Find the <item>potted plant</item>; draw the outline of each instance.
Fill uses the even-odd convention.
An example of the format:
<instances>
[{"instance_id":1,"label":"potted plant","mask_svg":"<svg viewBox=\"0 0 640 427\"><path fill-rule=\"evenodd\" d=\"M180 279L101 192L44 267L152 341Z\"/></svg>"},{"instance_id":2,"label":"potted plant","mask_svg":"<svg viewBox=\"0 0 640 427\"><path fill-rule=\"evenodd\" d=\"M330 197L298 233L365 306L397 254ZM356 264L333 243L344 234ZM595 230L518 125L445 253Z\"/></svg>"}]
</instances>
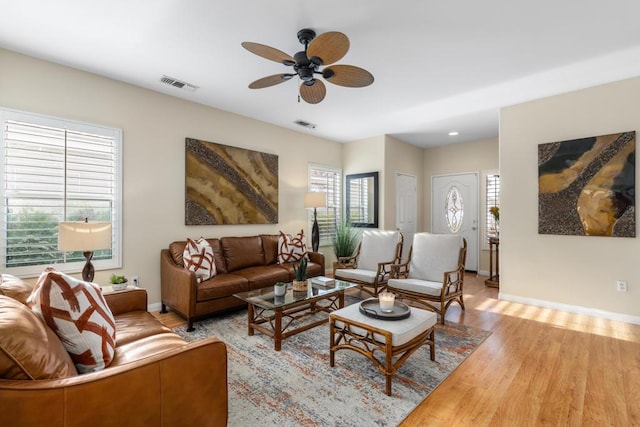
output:
<instances>
[{"instance_id":1,"label":"potted plant","mask_svg":"<svg viewBox=\"0 0 640 427\"><path fill-rule=\"evenodd\" d=\"M303 257L299 262L297 267L294 262L293 266L295 274L295 278L293 281L293 291L307 291L307 266L308 262L306 257Z\"/></svg>"},{"instance_id":2,"label":"potted plant","mask_svg":"<svg viewBox=\"0 0 640 427\"><path fill-rule=\"evenodd\" d=\"M499 228L500 214L499 207L497 206L492 206L490 209L490 213L491 213L494 219L495 227L495 233L497 237L499 234Z\"/></svg>"},{"instance_id":3,"label":"potted plant","mask_svg":"<svg viewBox=\"0 0 640 427\"><path fill-rule=\"evenodd\" d=\"M127 280L126 276L122 275L118 275L112 274L110 278L110 283L111 283L114 290L121 290L126 289L128 280Z\"/></svg>"},{"instance_id":4,"label":"potted plant","mask_svg":"<svg viewBox=\"0 0 640 427\"><path fill-rule=\"evenodd\" d=\"M286 284L283 282L277 282L274 286L274 295L277 296L281 296L285 295L286 291Z\"/></svg>"},{"instance_id":5,"label":"potted plant","mask_svg":"<svg viewBox=\"0 0 640 427\"><path fill-rule=\"evenodd\" d=\"M358 240L358 235L355 229L347 223L340 223L336 228L336 234L333 240L333 246L336 258L352 256L357 246Z\"/></svg>"}]
</instances>

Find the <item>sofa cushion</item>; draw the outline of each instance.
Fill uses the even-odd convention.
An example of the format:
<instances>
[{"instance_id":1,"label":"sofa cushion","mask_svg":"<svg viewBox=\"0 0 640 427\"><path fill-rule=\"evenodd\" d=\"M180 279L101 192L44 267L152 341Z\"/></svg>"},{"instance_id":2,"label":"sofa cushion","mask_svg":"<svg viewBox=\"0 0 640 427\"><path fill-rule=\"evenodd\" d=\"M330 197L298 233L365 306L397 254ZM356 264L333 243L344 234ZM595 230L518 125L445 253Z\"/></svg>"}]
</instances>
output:
<instances>
[{"instance_id":1,"label":"sofa cushion","mask_svg":"<svg viewBox=\"0 0 640 427\"><path fill-rule=\"evenodd\" d=\"M82 281L57 271L52 268L47 268L40 276L28 301L29 305L59 337L80 373L93 372L104 369L112 360L115 348L116 331L114 318L102 294L99 286L93 283Z\"/></svg>"},{"instance_id":2,"label":"sofa cushion","mask_svg":"<svg viewBox=\"0 0 640 427\"><path fill-rule=\"evenodd\" d=\"M248 237L224 237L220 239L228 272L233 272L240 269L249 267L265 265L265 257L260 236L252 236Z\"/></svg>"},{"instance_id":3,"label":"sofa cushion","mask_svg":"<svg viewBox=\"0 0 640 427\"><path fill-rule=\"evenodd\" d=\"M317 276L324 275L324 272L322 268L319 264L312 262L308 262L307 267L307 278L309 278ZM288 272L289 277L288 281L292 281L295 277L295 272L292 263L287 263L283 264L278 264L278 266Z\"/></svg>"},{"instance_id":4,"label":"sofa cushion","mask_svg":"<svg viewBox=\"0 0 640 427\"><path fill-rule=\"evenodd\" d=\"M181 337L174 333L170 332L166 332L148 336L118 347L114 356L112 367L119 366L146 358L173 349L179 349L187 344Z\"/></svg>"},{"instance_id":5,"label":"sofa cushion","mask_svg":"<svg viewBox=\"0 0 640 427\"><path fill-rule=\"evenodd\" d=\"M266 235L262 234L264 235L260 235L262 241L263 249L265 257L265 264L267 265L276 264L278 255L278 241L279 235Z\"/></svg>"},{"instance_id":6,"label":"sofa cushion","mask_svg":"<svg viewBox=\"0 0 640 427\"><path fill-rule=\"evenodd\" d=\"M215 276L216 272L213 249L205 239L202 237L196 241L188 238L183 253L183 260L185 268L195 273L197 281L201 282Z\"/></svg>"},{"instance_id":7,"label":"sofa cushion","mask_svg":"<svg viewBox=\"0 0 640 427\"><path fill-rule=\"evenodd\" d=\"M121 346L135 341L145 337L161 333L171 332L171 330L165 326L149 313L145 311L132 311L113 316L115 319L117 333L116 338L116 349Z\"/></svg>"},{"instance_id":8,"label":"sofa cushion","mask_svg":"<svg viewBox=\"0 0 640 427\"><path fill-rule=\"evenodd\" d=\"M303 257L307 256L307 251L306 242L303 229L297 235L293 237L280 231L278 241L278 263L290 263L300 261Z\"/></svg>"},{"instance_id":9,"label":"sofa cushion","mask_svg":"<svg viewBox=\"0 0 640 427\"><path fill-rule=\"evenodd\" d=\"M24 304L5 295L0 295L0 378L6 379L25 380L51 379L72 377L77 375L77 371L69 355L56 335L44 323L41 319Z\"/></svg>"},{"instance_id":10,"label":"sofa cushion","mask_svg":"<svg viewBox=\"0 0 640 427\"><path fill-rule=\"evenodd\" d=\"M276 282L281 281L285 282L289 281L289 273L284 269L277 265L270 266L250 267L235 271L234 274L239 275L247 279L249 284L249 290L261 288L269 286L273 286Z\"/></svg>"},{"instance_id":11,"label":"sofa cushion","mask_svg":"<svg viewBox=\"0 0 640 427\"><path fill-rule=\"evenodd\" d=\"M200 302L224 297L249 290L248 280L241 276L230 273L218 275L207 281L201 283L197 285L197 290L196 301Z\"/></svg>"},{"instance_id":12,"label":"sofa cushion","mask_svg":"<svg viewBox=\"0 0 640 427\"><path fill-rule=\"evenodd\" d=\"M16 277L8 274L2 274L0 277L0 295L6 295L26 305L26 302L33 289L31 285Z\"/></svg>"}]
</instances>

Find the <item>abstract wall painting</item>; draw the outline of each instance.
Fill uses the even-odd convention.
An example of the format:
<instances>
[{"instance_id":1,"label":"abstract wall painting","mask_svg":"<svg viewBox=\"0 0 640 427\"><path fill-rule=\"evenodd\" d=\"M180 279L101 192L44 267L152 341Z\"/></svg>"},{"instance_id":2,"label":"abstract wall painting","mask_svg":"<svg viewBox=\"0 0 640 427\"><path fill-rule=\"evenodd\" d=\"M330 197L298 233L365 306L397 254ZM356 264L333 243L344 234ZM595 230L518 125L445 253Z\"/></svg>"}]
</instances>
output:
<instances>
[{"instance_id":1,"label":"abstract wall painting","mask_svg":"<svg viewBox=\"0 0 640 427\"><path fill-rule=\"evenodd\" d=\"M636 237L635 204L635 131L621 133L542 144L538 146L539 191L538 200L539 221L537 225L540 234L628 237Z\"/></svg>"},{"instance_id":2,"label":"abstract wall painting","mask_svg":"<svg viewBox=\"0 0 640 427\"><path fill-rule=\"evenodd\" d=\"M255 224L276 224L278 220L278 156L271 154L213 143L186 137L185 198L185 225Z\"/></svg>"}]
</instances>

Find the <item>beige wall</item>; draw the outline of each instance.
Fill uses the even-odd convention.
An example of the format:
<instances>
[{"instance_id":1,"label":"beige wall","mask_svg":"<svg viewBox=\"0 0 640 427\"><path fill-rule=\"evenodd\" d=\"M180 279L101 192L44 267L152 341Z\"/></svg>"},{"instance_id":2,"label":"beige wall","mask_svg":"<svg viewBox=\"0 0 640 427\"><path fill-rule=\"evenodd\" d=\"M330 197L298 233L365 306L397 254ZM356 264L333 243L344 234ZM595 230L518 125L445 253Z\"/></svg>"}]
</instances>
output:
<instances>
[{"instance_id":1,"label":"beige wall","mask_svg":"<svg viewBox=\"0 0 640 427\"><path fill-rule=\"evenodd\" d=\"M640 109L637 101L640 96L640 78L627 80L505 108L501 111L500 128L501 191L501 297L525 301L550 302L557 305L565 304L579 309L586 307L591 312L601 310L610 314L620 314L619 318L640 322L640 270L638 266L639 238L624 238L538 235L537 230L537 145L543 143L640 129ZM621 293L616 291L616 280L628 280L629 292ZM636 175L636 185L640 184Z\"/></svg>"},{"instance_id":2,"label":"beige wall","mask_svg":"<svg viewBox=\"0 0 640 427\"><path fill-rule=\"evenodd\" d=\"M385 189L386 197L382 206L385 213L383 228L392 230L396 228L396 173L402 173L416 176L417 192L417 216L416 231L423 231L423 214L422 210L423 206L423 168L422 157L423 149L399 140L390 136L386 136L385 141L385 180L382 185Z\"/></svg>"},{"instance_id":3,"label":"beige wall","mask_svg":"<svg viewBox=\"0 0 640 427\"><path fill-rule=\"evenodd\" d=\"M497 138L490 139L424 149L424 197L423 206L425 231L429 231L431 222L430 208L431 192L431 179L434 175L477 172L479 177L480 194L479 207L479 220L481 224L480 233L481 238L486 235L483 213L486 211L484 178L487 172L497 171L499 167L498 153L499 143ZM480 257L479 271L488 274L489 268L489 253L480 242Z\"/></svg>"},{"instance_id":4,"label":"beige wall","mask_svg":"<svg viewBox=\"0 0 640 427\"><path fill-rule=\"evenodd\" d=\"M257 121L91 74L0 49L0 107L21 110L123 129L124 170L123 177L123 218L124 230L122 271L128 275L139 275L141 285L149 291L149 303L160 303L160 277L159 252L173 240L182 240L186 237L215 237L261 233L294 232L302 228L310 235L303 206L303 195L307 187L308 162L341 168L342 144L332 142ZM272 225L184 226L184 169L185 137L190 137L279 155L279 223ZM112 271L96 272L96 282L106 283Z\"/></svg>"},{"instance_id":5,"label":"beige wall","mask_svg":"<svg viewBox=\"0 0 640 427\"><path fill-rule=\"evenodd\" d=\"M385 216L384 207L385 193L383 184L385 177L385 148L385 136L379 136L360 140L354 141L343 145L342 151L343 161L343 176L354 174L372 172L379 172L379 190L379 224L382 229ZM346 185L343 181L343 191ZM343 201L346 200L343 193Z\"/></svg>"}]
</instances>

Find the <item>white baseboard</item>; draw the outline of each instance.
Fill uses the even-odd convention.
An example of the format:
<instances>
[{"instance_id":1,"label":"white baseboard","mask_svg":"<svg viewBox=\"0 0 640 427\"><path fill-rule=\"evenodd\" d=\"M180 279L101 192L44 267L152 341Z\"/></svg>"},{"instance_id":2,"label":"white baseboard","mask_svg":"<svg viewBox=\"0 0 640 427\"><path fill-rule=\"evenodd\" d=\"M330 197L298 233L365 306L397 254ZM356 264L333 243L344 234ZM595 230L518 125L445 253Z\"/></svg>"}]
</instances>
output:
<instances>
[{"instance_id":1,"label":"white baseboard","mask_svg":"<svg viewBox=\"0 0 640 427\"><path fill-rule=\"evenodd\" d=\"M148 312L159 312L161 309L161 303L151 303L153 304L148 304Z\"/></svg>"},{"instance_id":2,"label":"white baseboard","mask_svg":"<svg viewBox=\"0 0 640 427\"><path fill-rule=\"evenodd\" d=\"M597 309L567 304L559 303L507 294L499 292L498 298L501 300L547 308L568 312L587 315L597 317L640 325L640 317Z\"/></svg>"},{"instance_id":3,"label":"white baseboard","mask_svg":"<svg viewBox=\"0 0 640 427\"><path fill-rule=\"evenodd\" d=\"M485 276L489 276L489 272L487 271L482 270L478 270L477 273L479 275Z\"/></svg>"}]
</instances>

